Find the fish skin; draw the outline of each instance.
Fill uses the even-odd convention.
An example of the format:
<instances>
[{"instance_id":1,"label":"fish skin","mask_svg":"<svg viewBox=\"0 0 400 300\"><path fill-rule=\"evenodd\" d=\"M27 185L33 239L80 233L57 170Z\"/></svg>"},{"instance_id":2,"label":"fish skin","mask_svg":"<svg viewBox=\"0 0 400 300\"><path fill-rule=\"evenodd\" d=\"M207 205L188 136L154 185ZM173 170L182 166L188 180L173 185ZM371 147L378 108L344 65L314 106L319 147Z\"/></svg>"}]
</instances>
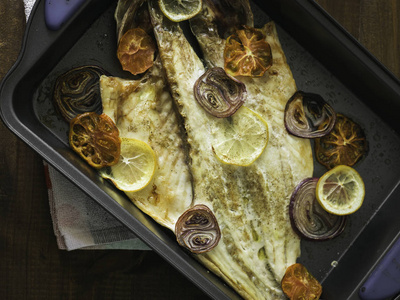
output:
<instances>
[{"instance_id":1,"label":"fish skin","mask_svg":"<svg viewBox=\"0 0 400 300\"><path fill-rule=\"evenodd\" d=\"M285 299L280 287L280 282L287 267L295 262L300 253L300 241L291 228L288 213L288 206L291 193L299 180L312 174L312 156L309 141L300 141L288 135L283 124L283 115L284 105L296 88L289 68L284 60L278 54L275 72L284 67L283 77L277 76L280 84L274 92L263 95L261 103L257 103L254 98L255 93L263 93L259 88L250 88L253 97L245 105L261 113L270 123L270 142L262 156L249 167L238 167L222 164L216 158L211 149L213 124L226 121L222 119L217 119L204 112L192 95L195 81L206 71L202 62L197 56L178 25L164 18L157 6L156 1L150 1L150 12L161 57L173 95L183 119L190 147L189 154L191 158L190 170L192 174L194 191L194 204L206 204L215 213L223 235L220 242L211 252L195 256L211 270L227 281L239 294L248 299ZM211 39L208 48L215 52L206 53L204 57L213 57L222 40L217 44ZM208 60L209 65L218 65L219 61ZM277 43L275 50L279 50L281 44ZM268 84L267 75L263 83ZM291 159L292 154L297 158Z\"/></svg>"},{"instance_id":2,"label":"fish skin","mask_svg":"<svg viewBox=\"0 0 400 300\"><path fill-rule=\"evenodd\" d=\"M179 117L169 91L164 72L159 59L156 60L152 68L141 80L130 80L103 75L100 79L100 87L103 107L103 111L114 121L120 132L120 137L134 138L148 143L155 152L157 159L157 168L151 183L141 190L134 192L126 192L127 195L136 206L149 215L159 223L173 231L177 220L183 212L192 206L193 196L191 177L187 162L187 151L185 147L182 129L178 120Z\"/></svg>"}]
</instances>

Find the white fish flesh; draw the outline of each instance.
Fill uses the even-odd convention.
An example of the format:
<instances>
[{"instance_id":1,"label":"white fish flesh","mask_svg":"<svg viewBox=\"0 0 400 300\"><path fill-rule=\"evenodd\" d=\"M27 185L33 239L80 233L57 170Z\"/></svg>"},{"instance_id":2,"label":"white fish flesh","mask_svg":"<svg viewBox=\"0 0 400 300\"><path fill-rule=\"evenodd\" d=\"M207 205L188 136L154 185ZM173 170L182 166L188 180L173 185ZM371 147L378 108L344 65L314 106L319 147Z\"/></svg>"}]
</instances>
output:
<instances>
[{"instance_id":1,"label":"white fish flesh","mask_svg":"<svg viewBox=\"0 0 400 300\"><path fill-rule=\"evenodd\" d=\"M192 206L193 197L190 172L188 167L185 146L181 135L182 131L178 122L178 115L174 106L160 61L156 60L155 64L149 72L140 80L128 80L115 77L101 76L100 85L103 108L103 112L112 118L119 130L121 137L135 138L148 143L156 153L157 161L157 168L152 182L140 191L126 193L135 205L165 227L174 230L175 224L180 215L187 209Z\"/></svg>"}]
</instances>

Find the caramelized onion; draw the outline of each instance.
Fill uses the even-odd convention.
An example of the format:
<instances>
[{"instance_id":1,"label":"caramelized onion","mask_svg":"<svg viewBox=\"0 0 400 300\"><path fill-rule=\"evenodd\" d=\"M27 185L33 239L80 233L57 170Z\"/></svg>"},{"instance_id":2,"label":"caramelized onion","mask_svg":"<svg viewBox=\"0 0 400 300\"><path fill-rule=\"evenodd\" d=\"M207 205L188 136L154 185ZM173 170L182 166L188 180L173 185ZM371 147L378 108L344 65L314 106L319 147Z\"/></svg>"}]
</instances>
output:
<instances>
[{"instance_id":1,"label":"caramelized onion","mask_svg":"<svg viewBox=\"0 0 400 300\"><path fill-rule=\"evenodd\" d=\"M194 94L197 101L207 112L216 117L223 118L228 117L235 113L243 104L247 96L247 91L245 85L241 82L226 74L223 68L215 67L206 71L196 82L194 86Z\"/></svg>"},{"instance_id":2,"label":"caramelized onion","mask_svg":"<svg viewBox=\"0 0 400 300\"><path fill-rule=\"evenodd\" d=\"M291 197L289 209L291 224L294 230L302 237L309 240L319 240L319 241L331 239L342 233L345 227L347 218L346 216L341 216L330 214L321 207L316 198L315 193L318 178L307 178L300 183L295 189Z\"/></svg>"},{"instance_id":3,"label":"caramelized onion","mask_svg":"<svg viewBox=\"0 0 400 300\"><path fill-rule=\"evenodd\" d=\"M212 211L205 205L200 204L194 206L183 213L178 220L175 226L175 233L179 244L194 253L203 253L212 250L219 242L221 235L218 223Z\"/></svg>"},{"instance_id":4,"label":"caramelized onion","mask_svg":"<svg viewBox=\"0 0 400 300\"><path fill-rule=\"evenodd\" d=\"M56 81L54 91L54 96L53 98L57 108L66 121L69 122L78 115L87 112L95 112L101 115L102 111L102 104L100 95L99 80L100 76L106 74L106 71L97 66L83 66L74 68L59 76Z\"/></svg>"},{"instance_id":5,"label":"caramelized onion","mask_svg":"<svg viewBox=\"0 0 400 300\"><path fill-rule=\"evenodd\" d=\"M314 138L321 137L329 133L333 128L335 124L336 118L335 112L331 106L323 100L323 98L319 95L311 93L306 93L298 90L288 101L285 108L285 126L289 133L302 138Z\"/></svg>"}]
</instances>

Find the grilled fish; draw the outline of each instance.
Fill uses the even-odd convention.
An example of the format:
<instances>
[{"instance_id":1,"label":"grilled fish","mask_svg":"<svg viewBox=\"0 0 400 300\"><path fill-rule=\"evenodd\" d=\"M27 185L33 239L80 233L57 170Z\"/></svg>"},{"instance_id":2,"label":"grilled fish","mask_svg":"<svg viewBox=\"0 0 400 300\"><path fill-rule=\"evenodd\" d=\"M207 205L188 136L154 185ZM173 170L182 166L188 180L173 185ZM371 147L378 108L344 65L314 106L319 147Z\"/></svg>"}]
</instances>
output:
<instances>
[{"instance_id":1,"label":"grilled fish","mask_svg":"<svg viewBox=\"0 0 400 300\"><path fill-rule=\"evenodd\" d=\"M312 175L313 165L309 142L288 135L283 124L283 113L286 102L297 88L279 42L274 24L270 23L262 28L272 49L274 59L273 66L262 78L239 78L246 84L248 96L245 105L258 113L268 122L270 130L270 141L265 151L258 160L248 167L238 167L221 163L212 152L212 131L217 123L226 121L207 114L194 99L193 88L195 81L211 66L223 66L223 51L226 36L234 30L236 25L253 25L252 15L248 1L204 1L202 13L191 21L191 28L200 45L206 66L195 52L178 24L169 21L160 12L157 1L152 0L148 3L160 54L151 70L140 80L131 80L102 76L101 87L104 112L114 120L120 130L121 136L137 138L150 144L158 155L158 169L151 184L141 191L127 194L137 206L161 224L173 230L178 217L188 208L198 204L205 204L213 211L220 225L222 236L218 246L209 252L194 256L233 287L239 294L248 299L285 299L280 287L280 281L287 267L295 262L300 253L300 239L292 232L288 215L288 206L290 195L295 185L304 178ZM125 19L117 25L118 37L129 27L139 24L149 25L146 15L143 11L143 0L134 1L120 0L116 12L117 19Z\"/></svg>"},{"instance_id":2,"label":"grilled fish","mask_svg":"<svg viewBox=\"0 0 400 300\"><path fill-rule=\"evenodd\" d=\"M300 252L299 240L291 229L287 209L289 198L295 186L304 178L312 176L313 170L312 152L309 140L297 138L287 133L284 124L284 112L286 103L296 90L296 85L282 49L278 36L275 24L271 22L263 26L261 30L270 46L272 51L273 63L267 74L261 77L239 77L246 86L248 95L245 105L255 111L265 119L270 126L271 134L271 141L266 150L253 166L259 169L267 179L267 189L270 193L266 201L271 202L280 201L269 207L274 210L272 219L277 221L270 229L280 239L273 238L270 242L274 245L267 257L274 258L277 267L272 267L276 280L280 281L286 268L295 261ZM224 60L223 56L227 34L231 34L236 28L240 28L243 24L232 22L233 17L229 17L230 25L220 30L223 19L225 14L236 16L241 14L247 16L247 23L243 25L254 26L253 21L250 17L248 1L210 1L204 1L202 12L191 21L191 28L199 43L208 67L224 67ZM280 217L283 217L282 227L275 228ZM235 5L241 9L228 9ZM270 192L275 190L274 195Z\"/></svg>"},{"instance_id":3,"label":"grilled fish","mask_svg":"<svg viewBox=\"0 0 400 300\"><path fill-rule=\"evenodd\" d=\"M300 241L291 228L288 213L289 198L295 186L303 179L312 175L313 167L311 147L308 141L289 136L284 127L283 118L285 103L297 89L278 39L273 22L262 28L273 51L274 64L269 73L260 78L243 79L248 91L248 98L245 105L257 112L270 124L270 141L266 149L259 159L249 167L239 167L223 164L216 158L212 150L212 129L217 122L227 122L209 115L202 109L194 98L193 89L196 80L205 72L206 68L188 41L179 25L166 19L159 10L157 1L149 0L149 6L155 35L172 94L183 120L189 146L190 168L194 192L194 204L204 204L212 209L220 225L222 236L218 246L208 253L195 256L211 270L222 277L242 296L249 299L283 299L284 295L280 288L280 282L287 267L295 262L300 253ZM192 28L200 43L208 66L221 66L224 43L224 38L218 35L218 27L215 22L220 21L206 3L203 8L202 17L192 22ZM247 1L225 1L229 8L244 10L246 18L251 15ZM228 33L230 24L225 24Z\"/></svg>"},{"instance_id":4,"label":"grilled fish","mask_svg":"<svg viewBox=\"0 0 400 300\"><path fill-rule=\"evenodd\" d=\"M188 157L184 141L184 133L178 118L180 118L169 90L165 72L161 64L160 57L157 56L151 69L142 76L134 80L102 75L100 79L100 87L103 110L115 123L119 130L121 137L134 138L146 142L155 151L157 159L157 168L152 181L144 189L134 192L125 192L131 201L140 209L160 224L173 231L177 220L183 212L193 205L193 192L190 173L187 161ZM124 33L130 29L140 26L144 30L151 34L152 30L147 5L144 0L133 1L129 0L119 0L115 12L115 17L118 42Z\"/></svg>"},{"instance_id":5,"label":"grilled fish","mask_svg":"<svg viewBox=\"0 0 400 300\"><path fill-rule=\"evenodd\" d=\"M117 77L101 76L100 85L103 108L103 112L112 118L119 130L121 137L136 138L149 144L156 153L157 161L157 169L152 182L140 191L126 193L135 205L165 227L174 230L175 223L181 214L187 209L192 206L193 196L191 181L191 175L188 168L186 150L181 136L182 132L178 120L178 114L174 108L174 104L169 91L164 72L158 58L152 68L142 79L134 80L121 79Z\"/></svg>"}]
</instances>

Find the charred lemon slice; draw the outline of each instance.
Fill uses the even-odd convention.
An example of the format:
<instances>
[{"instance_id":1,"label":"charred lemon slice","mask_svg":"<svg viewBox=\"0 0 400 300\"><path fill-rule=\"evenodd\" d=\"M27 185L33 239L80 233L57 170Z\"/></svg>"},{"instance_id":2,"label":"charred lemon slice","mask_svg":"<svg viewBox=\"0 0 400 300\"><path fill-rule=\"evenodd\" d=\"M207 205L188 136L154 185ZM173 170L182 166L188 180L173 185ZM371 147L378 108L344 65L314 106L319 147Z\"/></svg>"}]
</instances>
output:
<instances>
[{"instance_id":1,"label":"charred lemon slice","mask_svg":"<svg viewBox=\"0 0 400 300\"><path fill-rule=\"evenodd\" d=\"M320 205L327 211L332 214L339 215L345 215L352 214L360 208L363 202L365 194L365 186L362 178L356 170L351 167L344 165L339 165L327 172L319 178L316 189L316 197Z\"/></svg>"},{"instance_id":2,"label":"charred lemon slice","mask_svg":"<svg viewBox=\"0 0 400 300\"><path fill-rule=\"evenodd\" d=\"M70 147L75 151L91 165L96 168L100 168L116 164L120 155L120 142L119 131L112 119L105 114L100 115L94 112L90 112L86 113L80 114L73 118L70 123L69 138Z\"/></svg>"},{"instance_id":3,"label":"charred lemon slice","mask_svg":"<svg viewBox=\"0 0 400 300\"><path fill-rule=\"evenodd\" d=\"M161 10L166 17L172 21L177 22L187 20L195 16L201 11L202 7L202 0L159 0L159 5Z\"/></svg>"},{"instance_id":4,"label":"charred lemon slice","mask_svg":"<svg viewBox=\"0 0 400 300\"><path fill-rule=\"evenodd\" d=\"M100 170L101 176L112 181L117 188L123 191L137 191L142 189L150 183L154 175L156 168L156 157L154 152L148 144L140 140L129 138L121 138L121 155L117 164L111 167L104 168Z\"/></svg>"},{"instance_id":5,"label":"charred lemon slice","mask_svg":"<svg viewBox=\"0 0 400 300\"><path fill-rule=\"evenodd\" d=\"M127 31L120 39L117 51L117 56L122 66L123 70L128 71L134 75L143 73L151 67L153 66L154 54L156 50L156 46L154 41L152 37L146 33L143 29L139 28L134 28Z\"/></svg>"},{"instance_id":6,"label":"charred lemon slice","mask_svg":"<svg viewBox=\"0 0 400 300\"><path fill-rule=\"evenodd\" d=\"M338 165L345 165L352 166L362 158L365 156L368 150L368 143L365 135L360 125L356 123L349 118L341 114L337 114L335 125L330 133L320 138L315 139L315 151L318 162L330 169Z\"/></svg>"},{"instance_id":7,"label":"charred lemon slice","mask_svg":"<svg viewBox=\"0 0 400 300\"><path fill-rule=\"evenodd\" d=\"M224 163L240 166L247 166L253 163L263 152L267 145L269 137L268 125L266 121L256 113L246 107L242 106L236 113L231 116L216 122L213 131L213 139L212 148L219 160Z\"/></svg>"},{"instance_id":8,"label":"charred lemon slice","mask_svg":"<svg viewBox=\"0 0 400 300\"><path fill-rule=\"evenodd\" d=\"M297 263L288 267L282 280L281 285L283 291L287 296L290 300L311 299L315 300L319 299L322 292L322 287L320 283L311 275L304 265Z\"/></svg>"},{"instance_id":9,"label":"charred lemon slice","mask_svg":"<svg viewBox=\"0 0 400 300\"><path fill-rule=\"evenodd\" d=\"M245 26L244 29L237 30L234 34L228 37L224 52L224 68L227 73L232 76L249 76L253 77L258 76L262 76L272 65L272 54L270 45L266 42L265 37L261 30Z\"/></svg>"}]
</instances>

